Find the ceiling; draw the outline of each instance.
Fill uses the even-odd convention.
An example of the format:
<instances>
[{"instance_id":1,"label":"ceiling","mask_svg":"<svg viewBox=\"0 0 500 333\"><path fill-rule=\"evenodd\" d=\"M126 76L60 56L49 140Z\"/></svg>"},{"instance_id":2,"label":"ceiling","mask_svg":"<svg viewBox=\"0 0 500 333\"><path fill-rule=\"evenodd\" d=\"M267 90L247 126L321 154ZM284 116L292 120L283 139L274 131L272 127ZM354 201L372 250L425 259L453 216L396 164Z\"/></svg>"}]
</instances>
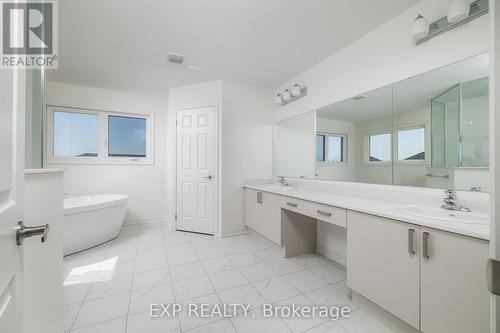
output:
<instances>
[{"instance_id":1,"label":"ceiling","mask_svg":"<svg viewBox=\"0 0 500 333\"><path fill-rule=\"evenodd\" d=\"M431 100L459 83L462 83L487 77L489 73L489 53L478 55L399 82L391 86L387 86L362 95L367 97L359 100L350 99L318 109L317 117L329 119L354 122L360 122L388 116L392 114L419 110L430 107ZM488 81L484 80L472 85L465 85L463 99L488 95Z\"/></svg>"},{"instance_id":2,"label":"ceiling","mask_svg":"<svg viewBox=\"0 0 500 333\"><path fill-rule=\"evenodd\" d=\"M418 2L419 0L252 0L67 0L59 2L59 70L49 70L48 76L50 80L165 96L169 87L220 79L271 88L275 88L353 42ZM178 65L167 63L167 52L175 52L185 55L185 65ZM194 65L202 70L187 68Z\"/></svg>"}]
</instances>

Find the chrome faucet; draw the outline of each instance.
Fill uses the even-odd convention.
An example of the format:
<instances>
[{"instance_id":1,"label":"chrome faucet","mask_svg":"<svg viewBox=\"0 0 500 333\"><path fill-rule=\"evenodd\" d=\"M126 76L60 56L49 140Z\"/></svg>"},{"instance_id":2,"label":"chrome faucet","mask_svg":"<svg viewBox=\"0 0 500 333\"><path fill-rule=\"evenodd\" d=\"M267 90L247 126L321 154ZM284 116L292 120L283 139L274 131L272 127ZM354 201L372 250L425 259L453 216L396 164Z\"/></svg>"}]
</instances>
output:
<instances>
[{"instance_id":1,"label":"chrome faucet","mask_svg":"<svg viewBox=\"0 0 500 333\"><path fill-rule=\"evenodd\" d=\"M443 192L447 195L446 196L443 200L444 204L440 206L442 207L441 208L449 210L466 212L470 212L472 211L468 208L460 205L458 201L457 194L455 190L450 190L448 189Z\"/></svg>"},{"instance_id":2,"label":"chrome faucet","mask_svg":"<svg viewBox=\"0 0 500 333\"><path fill-rule=\"evenodd\" d=\"M286 180L285 177L281 176L278 177L278 182L283 186L289 186L289 185Z\"/></svg>"}]
</instances>

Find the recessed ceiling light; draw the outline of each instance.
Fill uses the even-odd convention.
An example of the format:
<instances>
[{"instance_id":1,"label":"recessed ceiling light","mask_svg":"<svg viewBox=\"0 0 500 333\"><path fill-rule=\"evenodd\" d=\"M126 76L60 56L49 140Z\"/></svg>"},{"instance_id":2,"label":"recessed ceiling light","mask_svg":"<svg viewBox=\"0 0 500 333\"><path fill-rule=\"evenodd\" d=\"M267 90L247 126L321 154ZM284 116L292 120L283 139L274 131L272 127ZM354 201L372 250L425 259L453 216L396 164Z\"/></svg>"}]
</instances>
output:
<instances>
[{"instance_id":1,"label":"recessed ceiling light","mask_svg":"<svg viewBox=\"0 0 500 333\"><path fill-rule=\"evenodd\" d=\"M179 54L175 53L168 53L168 60L170 63L181 64L184 62L184 55Z\"/></svg>"}]
</instances>

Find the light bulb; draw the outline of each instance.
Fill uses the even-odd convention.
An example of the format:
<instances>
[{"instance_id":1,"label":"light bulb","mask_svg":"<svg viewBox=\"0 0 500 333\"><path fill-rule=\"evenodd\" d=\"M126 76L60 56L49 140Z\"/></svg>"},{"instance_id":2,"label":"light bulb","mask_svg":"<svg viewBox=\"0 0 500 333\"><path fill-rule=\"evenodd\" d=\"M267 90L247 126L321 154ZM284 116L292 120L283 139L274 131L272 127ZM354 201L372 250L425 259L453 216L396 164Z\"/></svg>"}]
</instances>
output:
<instances>
[{"instance_id":1,"label":"light bulb","mask_svg":"<svg viewBox=\"0 0 500 333\"><path fill-rule=\"evenodd\" d=\"M281 104L283 102L283 98L282 94L278 93L275 97L275 103L277 104Z\"/></svg>"},{"instance_id":2,"label":"light bulb","mask_svg":"<svg viewBox=\"0 0 500 333\"><path fill-rule=\"evenodd\" d=\"M427 36L429 32L429 24L427 19L421 15L419 14L415 20L413 26L412 32L413 38L417 40L423 38Z\"/></svg>"},{"instance_id":3,"label":"light bulb","mask_svg":"<svg viewBox=\"0 0 500 333\"><path fill-rule=\"evenodd\" d=\"M283 100L286 101L290 101L292 97L291 91L288 89L286 89L283 94Z\"/></svg>"},{"instance_id":4,"label":"light bulb","mask_svg":"<svg viewBox=\"0 0 500 333\"><path fill-rule=\"evenodd\" d=\"M295 97L299 97L297 96L301 95L301 86L297 84L296 84L292 87L291 92L292 96Z\"/></svg>"},{"instance_id":5,"label":"light bulb","mask_svg":"<svg viewBox=\"0 0 500 333\"><path fill-rule=\"evenodd\" d=\"M448 12L447 19L449 23L455 23L461 21L469 16L470 10L470 0L453 0L448 9Z\"/></svg>"}]
</instances>

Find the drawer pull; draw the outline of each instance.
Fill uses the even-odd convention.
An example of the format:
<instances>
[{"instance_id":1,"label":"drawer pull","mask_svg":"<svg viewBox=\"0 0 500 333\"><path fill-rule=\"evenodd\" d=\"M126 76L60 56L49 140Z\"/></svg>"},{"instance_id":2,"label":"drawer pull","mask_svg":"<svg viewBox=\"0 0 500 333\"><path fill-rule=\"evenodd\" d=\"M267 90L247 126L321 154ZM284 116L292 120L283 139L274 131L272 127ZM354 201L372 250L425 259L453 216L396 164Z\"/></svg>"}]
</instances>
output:
<instances>
[{"instance_id":1,"label":"drawer pull","mask_svg":"<svg viewBox=\"0 0 500 333\"><path fill-rule=\"evenodd\" d=\"M331 217L332 215L332 213L330 212L326 212L321 210L317 210L317 213L321 215L328 216L326 217Z\"/></svg>"},{"instance_id":2,"label":"drawer pull","mask_svg":"<svg viewBox=\"0 0 500 333\"><path fill-rule=\"evenodd\" d=\"M415 229L408 229L408 252L413 255L415 254L414 243L414 237Z\"/></svg>"},{"instance_id":3,"label":"drawer pull","mask_svg":"<svg viewBox=\"0 0 500 333\"><path fill-rule=\"evenodd\" d=\"M430 259L429 248L429 240L430 234L427 232L423 232L422 236L423 242L422 257L426 259Z\"/></svg>"},{"instance_id":4,"label":"drawer pull","mask_svg":"<svg viewBox=\"0 0 500 333\"><path fill-rule=\"evenodd\" d=\"M287 202L287 205L292 207L296 207L299 205L296 203Z\"/></svg>"}]
</instances>

